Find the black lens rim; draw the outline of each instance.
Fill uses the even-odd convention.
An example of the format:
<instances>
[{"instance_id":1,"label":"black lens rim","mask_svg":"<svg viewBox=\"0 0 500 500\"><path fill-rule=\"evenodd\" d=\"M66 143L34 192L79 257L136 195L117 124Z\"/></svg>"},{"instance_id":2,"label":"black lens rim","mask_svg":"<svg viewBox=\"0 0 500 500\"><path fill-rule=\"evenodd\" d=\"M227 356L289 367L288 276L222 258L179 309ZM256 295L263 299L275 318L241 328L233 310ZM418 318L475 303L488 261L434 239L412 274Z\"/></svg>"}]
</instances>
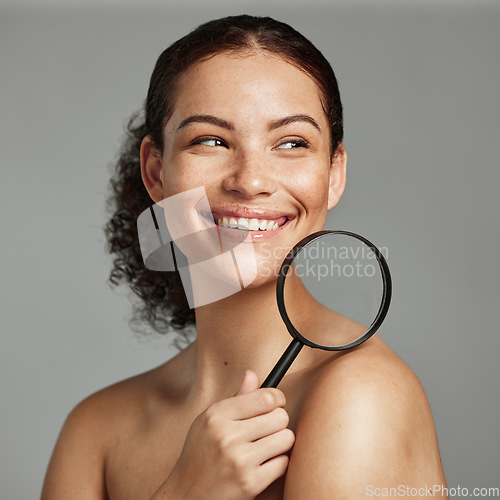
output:
<instances>
[{"instance_id":1,"label":"black lens rim","mask_svg":"<svg viewBox=\"0 0 500 500\"><path fill-rule=\"evenodd\" d=\"M390 305L392 294L392 280L388 265L380 250L371 242L367 239L359 234L343 230L325 230L316 232L304 238L292 248L284 260L280 268L276 288L276 293L278 308L281 316L291 336L309 347L319 349L331 351L343 351L357 346L369 339L379 328L386 316ZM284 300L284 287L288 271L293 261L299 252L307 245L313 241L333 233L345 235L353 237L367 245L374 253L378 262L381 271L383 284L383 290L381 302L376 316L366 333L352 342L339 346L326 346L312 342L301 335L299 331L295 328L286 311Z\"/></svg>"}]
</instances>

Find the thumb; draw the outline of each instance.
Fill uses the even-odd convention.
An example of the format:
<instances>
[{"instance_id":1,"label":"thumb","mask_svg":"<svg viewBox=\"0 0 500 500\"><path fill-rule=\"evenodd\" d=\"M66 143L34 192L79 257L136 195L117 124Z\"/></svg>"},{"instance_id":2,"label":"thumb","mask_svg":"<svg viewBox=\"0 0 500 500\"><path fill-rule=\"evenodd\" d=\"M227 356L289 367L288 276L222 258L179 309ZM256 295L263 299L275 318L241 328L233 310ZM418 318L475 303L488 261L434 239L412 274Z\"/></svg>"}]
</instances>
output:
<instances>
[{"instance_id":1,"label":"thumb","mask_svg":"<svg viewBox=\"0 0 500 500\"><path fill-rule=\"evenodd\" d=\"M236 395L248 393L258 389L259 387L259 380L257 374L251 370L247 370L244 377L240 387Z\"/></svg>"}]
</instances>

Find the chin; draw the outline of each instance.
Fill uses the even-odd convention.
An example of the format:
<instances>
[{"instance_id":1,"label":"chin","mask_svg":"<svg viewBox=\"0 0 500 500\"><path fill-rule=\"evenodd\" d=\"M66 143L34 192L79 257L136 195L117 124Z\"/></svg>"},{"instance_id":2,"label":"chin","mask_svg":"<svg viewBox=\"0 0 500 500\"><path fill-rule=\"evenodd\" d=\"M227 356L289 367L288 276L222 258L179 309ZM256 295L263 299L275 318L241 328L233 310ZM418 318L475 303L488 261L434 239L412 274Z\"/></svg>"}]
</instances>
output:
<instances>
[{"instance_id":1,"label":"chin","mask_svg":"<svg viewBox=\"0 0 500 500\"><path fill-rule=\"evenodd\" d=\"M251 231L241 231L234 228L221 228L212 224L211 230L200 231L186 238L182 238L176 242L189 263L189 273L194 293L193 305L196 307L226 298L244 289L255 289L276 282L283 261L295 244L316 229L310 227L311 231L297 231L297 225L289 221L282 226L268 233L265 238Z\"/></svg>"},{"instance_id":2,"label":"chin","mask_svg":"<svg viewBox=\"0 0 500 500\"><path fill-rule=\"evenodd\" d=\"M245 286L246 289L255 289L270 283L275 283L281 266L281 262L279 262L274 265L259 266L257 273L255 277L252 282Z\"/></svg>"}]
</instances>

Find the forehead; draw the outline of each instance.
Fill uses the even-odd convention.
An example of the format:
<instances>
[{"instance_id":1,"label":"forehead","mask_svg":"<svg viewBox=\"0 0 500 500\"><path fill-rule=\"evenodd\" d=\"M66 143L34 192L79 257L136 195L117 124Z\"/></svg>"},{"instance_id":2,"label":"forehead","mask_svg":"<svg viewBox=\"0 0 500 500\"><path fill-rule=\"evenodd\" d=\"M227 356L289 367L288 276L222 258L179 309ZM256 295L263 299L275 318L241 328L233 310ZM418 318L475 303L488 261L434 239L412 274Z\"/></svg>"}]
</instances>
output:
<instances>
[{"instance_id":1,"label":"forehead","mask_svg":"<svg viewBox=\"0 0 500 500\"><path fill-rule=\"evenodd\" d=\"M244 118L248 120L253 116L275 118L279 116L298 113L307 113L312 115L318 120L328 121L322 107L320 89L314 80L303 71L280 57L269 53L258 52L256 53L222 53L193 65L180 76L176 86L174 106L171 122L179 121L188 114L204 112L215 114L226 113L231 114L233 119Z\"/></svg>"}]
</instances>

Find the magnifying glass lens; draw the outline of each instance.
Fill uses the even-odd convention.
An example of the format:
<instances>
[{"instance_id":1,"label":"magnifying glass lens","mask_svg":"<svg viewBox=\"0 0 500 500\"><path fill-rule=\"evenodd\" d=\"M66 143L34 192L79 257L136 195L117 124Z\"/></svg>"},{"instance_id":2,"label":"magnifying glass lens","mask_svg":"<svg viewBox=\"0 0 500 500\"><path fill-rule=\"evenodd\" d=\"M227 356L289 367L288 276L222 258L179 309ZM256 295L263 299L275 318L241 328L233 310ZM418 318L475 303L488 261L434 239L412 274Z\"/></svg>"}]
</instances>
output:
<instances>
[{"instance_id":1,"label":"magnifying glass lens","mask_svg":"<svg viewBox=\"0 0 500 500\"><path fill-rule=\"evenodd\" d=\"M352 343L366 334L376 319L384 299L384 276L375 252L380 251L352 235L339 232L329 232L313 240L301 247L287 267L282 270L286 273L283 289L284 308L290 322L298 334L316 347L334 348Z\"/></svg>"}]
</instances>

